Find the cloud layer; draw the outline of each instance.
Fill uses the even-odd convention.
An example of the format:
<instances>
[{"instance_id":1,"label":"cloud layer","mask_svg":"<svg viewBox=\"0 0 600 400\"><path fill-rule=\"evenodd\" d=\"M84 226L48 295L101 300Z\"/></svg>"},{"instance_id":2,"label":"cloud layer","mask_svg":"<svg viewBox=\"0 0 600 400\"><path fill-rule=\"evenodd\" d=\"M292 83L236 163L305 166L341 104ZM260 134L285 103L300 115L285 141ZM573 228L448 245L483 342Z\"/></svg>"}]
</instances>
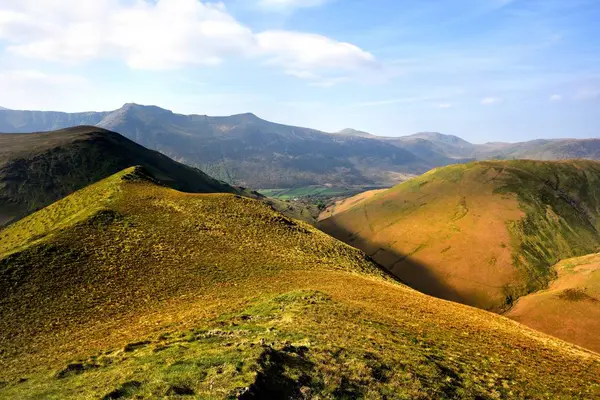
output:
<instances>
[{"instance_id":1,"label":"cloud layer","mask_svg":"<svg viewBox=\"0 0 600 400\"><path fill-rule=\"evenodd\" d=\"M192 65L218 65L227 59L236 57L265 59L269 64L295 71L293 75L316 76L342 71L354 71L372 66L375 62L374 56L354 45L337 41L321 35L281 30L254 32L234 18L222 3L213 3L194 0L136 0L125 2L117 0L4 0L0 6L0 40L7 43L6 52L20 57L66 63L78 63L101 58L116 58L124 60L130 68L157 70L179 68ZM264 0L273 5L292 6L301 2L286 0Z\"/></svg>"}]
</instances>

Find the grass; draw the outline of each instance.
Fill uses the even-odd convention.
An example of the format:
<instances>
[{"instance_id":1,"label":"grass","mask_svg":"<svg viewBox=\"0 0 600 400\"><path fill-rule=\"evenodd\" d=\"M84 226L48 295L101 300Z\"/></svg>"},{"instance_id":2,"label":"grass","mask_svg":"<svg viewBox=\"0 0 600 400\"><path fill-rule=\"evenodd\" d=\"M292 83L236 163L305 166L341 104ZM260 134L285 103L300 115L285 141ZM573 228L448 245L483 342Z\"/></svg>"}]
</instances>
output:
<instances>
[{"instance_id":1,"label":"grass","mask_svg":"<svg viewBox=\"0 0 600 400\"><path fill-rule=\"evenodd\" d=\"M557 277L547 289L521 298L506 315L533 328L598 352L600 352L600 339L596 333L598 322L600 318L600 255L596 253L581 257L573 258L562 261L552 268Z\"/></svg>"},{"instance_id":2,"label":"grass","mask_svg":"<svg viewBox=\"0 0 600 400\"><path fill-rule=\"evenodd\" d=\"M600 163L592 161L545 162L517 160L478 162L438 168L377 195L357 201L348 209L321 222L321 227L336 237L364 250L406 282L424 292L487 309L503 311L519 297L546 287L555 276L551 267L560 260L597 251L600 245L600 220L598 214L600 207ZM419 277L426 273L433 278L425 281ZM426 249L415 254L413 250L420 246Z\"/></svg>"},{"instance_id":3,"label":"grass","mask_svg":"<svg viewBox=\"0 0 600 400\"><path fill-rule=\"evenodd\" d=\"M18 251L4 250L0 264L0 352L0 398L47 399L194 397L201 398L384 398L397 399L462 398L592 398L600 394L600 359L597 355L526 328L497 315L426 296L392 280L360 252L305 224L281 215L262 202L228 194L187 194L153 184L138 168L100 182L54 206L66 208L59 219L43 230L33 228L38 213L4 230L5 238L18 233L28 237L13 241ZM71 217L87 207L86 196L97 199L97 208L79 218ZM118 193L107 199L105 192Z\"/></svg>"},{"instance_id":4,"label":"grass","mask_svg":"<svg viewBox=\"0 0 600 400\"><path fill-rule=\"evenodd\" d=\"M52 203L79 189L131 166L141 165L153 173L155 179L167 186L188 192L205 193L215 192L236 193L240 191L222 182L215 180L197 169L178 163L159 153L145 148L116 133L99 128L83 126L51 132L28 134L0 134L0 207L7 212L0 212L0 226L27 215Z\"/></svg>"},{"instance_id":5,"label":"grass","mask_svg":"<svg viewBox=\"0 0 600 400\"><path fill-rule=\"evenodd\" d=\"M358 188L338 187L309 186L305 187L276 189L259 189L258 192L266 196L282 200L290 200L306 198L313 198L319 200L324 200L336 197L349 197L357 194L365 190L369 190L368 188L362 187Z\"/></svg>"}]
</instances>

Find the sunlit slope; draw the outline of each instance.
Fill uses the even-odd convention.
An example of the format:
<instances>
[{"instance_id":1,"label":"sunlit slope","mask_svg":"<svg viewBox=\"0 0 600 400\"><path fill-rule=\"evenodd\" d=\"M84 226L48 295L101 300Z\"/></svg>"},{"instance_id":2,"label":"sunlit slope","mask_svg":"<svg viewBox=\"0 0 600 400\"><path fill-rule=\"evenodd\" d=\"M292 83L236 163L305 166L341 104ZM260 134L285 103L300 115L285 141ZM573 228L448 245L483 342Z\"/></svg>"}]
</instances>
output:
<instances>
[{"instance_id":1,"label":"sunlit slope","mask_svg":"<svg viewBox=\"0 0 600 400\"><path fill-rule=\"evenodd\" d=\"M548 289L520 298L514 307L505 315L533 328L593 350L600 353L600 292L600 253L586 256L564 260L554 267L557 272L557 278Z\"/></svg>"},{"instance_id":2,"label":"sunlit slope","mask_svg":"<svg viewBox=\"0 0 600 400\"><path fill-rule=\"evenodd\" d=\"M0 227L54 202L75 191L134 165L141 165L152 172L155 178L162 183L179 190L197 193L237 193L239 190L214 179L197 169L179 163L156 151L147 149L115 132L92 126L81 126L56 131L22 134L0 134Z\"/></svg>"},{"instance_id":3,"label":"sunlit slope","mask_svg":"<svg viewBox=\"0 0 600 400\"><path fill-rule=\"evenodd\" d=\"M537 332L497 315L426 296L386 278L363 254L304 224L281 216L264 203L228 194L186 194L157 185L142 169L129 169L76 193L6 228L0 239L0 399L158 398L184 396L203 398L481 398L593 398L600 395L600 358L595 354Z\"/></svg>"},{"instance_id":4,"label":"sunlit slope","mask_svg":"<svg viewBox=\"0 0 600 400\"><path fill-rule=\"evenodd\" d=\"M351 208L321 222L320 228L336 237L363 250L407 284L423 292L487 309L502 310L520 296L545 287L554 275L551 266L562 259L594 252L600 244L599 226L600 192L600 163L591 161L544 162L531 161L493 161L451 166L433 170L422 176L354 204Z\"/></svg>"}]
</instances>

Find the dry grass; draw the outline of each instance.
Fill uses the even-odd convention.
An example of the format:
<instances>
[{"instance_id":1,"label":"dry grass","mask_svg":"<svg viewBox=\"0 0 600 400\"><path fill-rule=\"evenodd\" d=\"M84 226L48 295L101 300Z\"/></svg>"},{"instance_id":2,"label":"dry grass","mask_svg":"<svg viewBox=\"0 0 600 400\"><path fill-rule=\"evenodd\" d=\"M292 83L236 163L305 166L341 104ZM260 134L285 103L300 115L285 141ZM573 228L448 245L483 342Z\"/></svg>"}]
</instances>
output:
<instances>
[{"instance_id":1,"label":"dry grass","mask_svg":"<svg viewBox=\"0 0 600 400\"><path fill-rule=\"evenodd\" d=\"M557 278L548 289L521 298L506 316L538 330L590 349L600 353L600 338L598 334L598 321L600 321L600 253L582 257L564 260L554 267L557 274Z\"/></svg>"},{"instance_id":2,"label":"dry grass","mask_svg":"<svg viewBox=\"0 0 600 400\"><path fill-rule=\"evenodd\" d=\"M518 161L471 163L440 168L391 189L356 201L348 200L352 207L320 222L320 228L338 238L363 250L409 285L429 294L495 311L506 309L519 296L544 288L553 277L551 266L561 259L594 252L600 244L598 210L600 206L600 163L588 161L550 162Z\"/></svg>"},{"instance_id":3,"label":"dry grass","mask_svg":"<svg viewBox=\"0 0 600 400\"><path fill-rule=\"evenodd\" d=\"M423 295L389 279L360 253L305 224L282 216L263 203L233 195L189 195L146 182L133 170L93 185L90 190L105 194L106 188L117 183L118 193L89 214L63 225L59 220L44 230L26 226L28 221L35 225L37 214L6 230L3 234L30 232L31 237L13 241L20 251L5 250L0 266L0 360L0 398L66 399L71 398L153 398L188 394L202 398L379 398L418 399L441 398L592 398L600 395L600 358L595 354L536 332L497 315ZM87 210L86 201L72 199L68 204L81 204ZM72 214L84 211L72 206Z\"/></svg>"}]
</instances>

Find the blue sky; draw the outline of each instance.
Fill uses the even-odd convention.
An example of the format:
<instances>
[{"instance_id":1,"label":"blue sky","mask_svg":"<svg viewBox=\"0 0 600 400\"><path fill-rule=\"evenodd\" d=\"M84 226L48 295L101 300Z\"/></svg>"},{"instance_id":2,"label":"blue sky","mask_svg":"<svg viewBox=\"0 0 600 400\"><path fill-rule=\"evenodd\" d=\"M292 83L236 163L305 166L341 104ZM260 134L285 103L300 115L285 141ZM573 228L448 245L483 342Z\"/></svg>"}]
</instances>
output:
<instances>
[{"instance_id":1,"label":"blue sky","mask_svg":"<svg viewBox=\"0 0 600 400\"><path fill-rule=\"evenodd\" d=\"M403 135L421 131L436 131L458 135L473 142L524 140L543 137L600 137L600 2L596 0L233 0L218 2L190 0L3 0L0 5L0 105L8 108L71 111L112 110L127 102L158 105L178 112L217 115L251 112L273 121L335 131L350 127L382 135Z\"/></svg>"}]
</instances>

